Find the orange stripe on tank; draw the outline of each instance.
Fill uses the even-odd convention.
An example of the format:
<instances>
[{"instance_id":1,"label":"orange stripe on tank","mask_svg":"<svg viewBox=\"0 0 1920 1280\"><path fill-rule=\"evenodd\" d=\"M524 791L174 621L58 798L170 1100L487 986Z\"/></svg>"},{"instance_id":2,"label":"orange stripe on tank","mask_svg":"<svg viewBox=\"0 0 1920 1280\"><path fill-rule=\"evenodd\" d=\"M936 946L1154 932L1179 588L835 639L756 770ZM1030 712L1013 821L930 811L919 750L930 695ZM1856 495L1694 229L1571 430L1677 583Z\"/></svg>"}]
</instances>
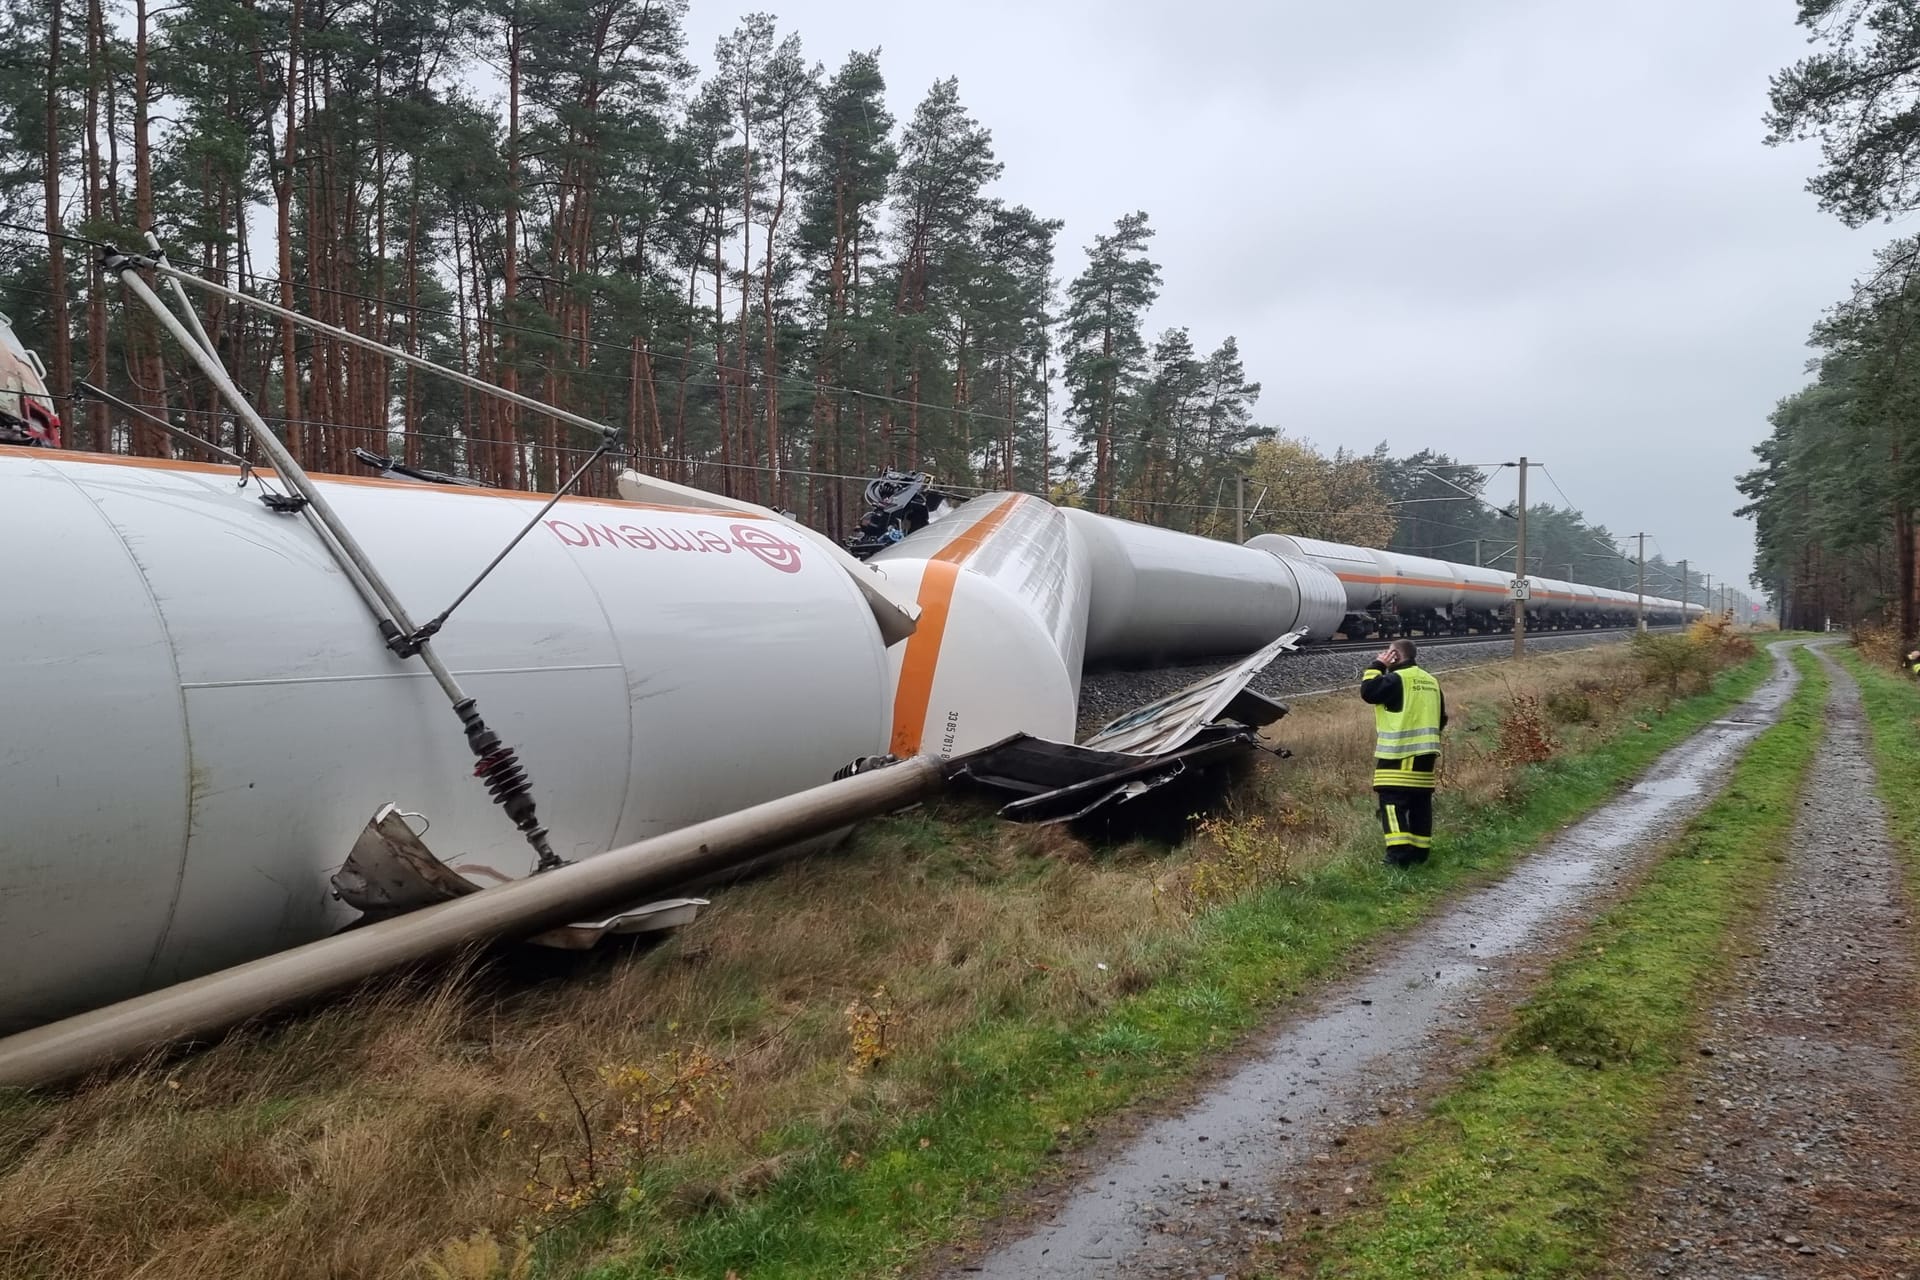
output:
<instances>
[{"instance_id":1,"label":"orange stripe on tank","mask_svg":"<svg viewBox=\"0 0 1920 1280\"><path fill-rule=\"evenodd\" d=\"M894 717L889 752L901 758L919 753L944 634L961 564L983 546L992 532L1001 526L1021 501L1021 495L1011 495L958 536L927 560L916 599L922 613L906 645L894 702Z\"/></svg>"},{"instance_id":2,"label":"orange stripe on tank","mask_svg":"<svg viewBox=\"0 0 1920 1280\"><path fill-rule=\"evenodd\" d=\"M1335 572L1340 581L1388 586L1413 586L1486 593L1504 596L1508 594L1508 588L1473 583L1419 578L1364 575ZM1533 593L1538 598L1557 600L1580 601L1581 597L1571 594L1543 590Z\"/></svg>"}]
</instances>

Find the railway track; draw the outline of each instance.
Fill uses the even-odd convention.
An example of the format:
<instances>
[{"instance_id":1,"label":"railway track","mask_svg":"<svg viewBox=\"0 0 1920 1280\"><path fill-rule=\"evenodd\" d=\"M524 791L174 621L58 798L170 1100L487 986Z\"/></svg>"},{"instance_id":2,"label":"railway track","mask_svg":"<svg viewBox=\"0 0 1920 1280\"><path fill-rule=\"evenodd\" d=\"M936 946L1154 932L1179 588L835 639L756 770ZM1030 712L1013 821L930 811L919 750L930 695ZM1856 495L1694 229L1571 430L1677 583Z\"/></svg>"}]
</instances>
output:
<instances>
[{"instance_id":1,"label":"railway track","mask_svg":"<svg viewBox=\"0 0 1920 1280\"><path fill-rule=\"evenodd\" d=\"M1087 733L1153 699L1168 696L1234 661L1232 655L1213 659L1145 668L1093 670L1086 673L1079 692L1079 728ZM1377 653L1386 641L1376 640L1307 645L1274 661L1250 686L1260 693L1283 699L1311 696L1348 688L1356 683L1367 656ZM1511 633L1456 636L1414 637L1422 651L1422 664L1440 673L1466 665L1508 660ZM1536 631L1529 628L1528 641L1539 642L1538 653L1559 652L1622 641L1633 633L1633 627ZM1447 655L1427 658L1428 649L1447 649ZM1682 628L1670 625L1648 630L1672 633Z\"/></svg>"},{"instance_id":2,"label":"railway track","mask_svg":"<svg viewBox=\"0 0 1920 1280\"><path fill-rule=\"evenodd\" d=\"M1460 635L1410 636L1420 648L1495 642L1511 638L1511 631ZM1544 637L1587 636L1597 637L1632 633L1636 629L1630 626L1606 628L1528 629L1528 638ZM1315 653L1376 652L1390 642L1386 638L1308 645L1305 650ZM1669 633L1684 630L1679 624L1646 628L1651 633Z\"/></svg>"}]
</instances>

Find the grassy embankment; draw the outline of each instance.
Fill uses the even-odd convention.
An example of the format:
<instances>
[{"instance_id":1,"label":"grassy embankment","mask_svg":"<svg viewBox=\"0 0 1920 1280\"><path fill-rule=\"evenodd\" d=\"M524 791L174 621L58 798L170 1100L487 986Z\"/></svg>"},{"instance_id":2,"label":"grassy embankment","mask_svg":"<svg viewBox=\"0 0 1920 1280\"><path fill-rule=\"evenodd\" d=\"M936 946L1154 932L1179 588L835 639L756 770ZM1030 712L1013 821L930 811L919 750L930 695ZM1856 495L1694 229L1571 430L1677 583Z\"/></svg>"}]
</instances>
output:
<instances>
[{"instance_id":1,"label":"grassy embankment","mask_svg":"<svg viewBox=\"0 0 1920 1280\"><path fill-rule=\"evenodd\" d=\"M605 1275L872 1275L964 1230L1100 1117L1176 1080L1367 941L1419 919L1452 887L1496 871L1752 689L1765 674L1763 657L1723 674L1710 691L1668 703L1623 647L1552 657L1448 679L1454 711L1436 863L1411 879L1381 869L1366 784L1370 713L1353 699L1303 703L1280 727L1294 759L1266 762L1238 788L1231 811L1176 848L1138 845L1095 852L1058 833L1004 826L977 808L948 803L867 826L849 850L723 892L701 921L653 951L577 964L557 983L455 975L386 986L173 1063L114 1075L68 1095L0 1100L0 1275L132 1274L154 1277Z\"/></svg>"},{"instance_id":2,"label":"grassy embankment","mask_svg":"<svg viewBox=\"0 0 1920 1280\"><path fill-rule=\"evenodd\" d=\"M1430 1115L1394 1136L1369 1201L1290 1254L1284 1271L1332 1277L1553 1277L1589 1275L1602 1256L1611 1218L1636 1182L1638 1158L1670 1102L1669 1089L1686 1056L1703 997L1728 964L1728 941L1757 907L1779 871L1801 784L1821 740L1827 679L1815 659L1802 648L1793 655L1803 679L1780 723L1764 733L1736 767L1727 789L1693 821L1639 888L1603 916L1519 1011L1492 1056L1436 1104Z\"/></svg>"}]
</instances>

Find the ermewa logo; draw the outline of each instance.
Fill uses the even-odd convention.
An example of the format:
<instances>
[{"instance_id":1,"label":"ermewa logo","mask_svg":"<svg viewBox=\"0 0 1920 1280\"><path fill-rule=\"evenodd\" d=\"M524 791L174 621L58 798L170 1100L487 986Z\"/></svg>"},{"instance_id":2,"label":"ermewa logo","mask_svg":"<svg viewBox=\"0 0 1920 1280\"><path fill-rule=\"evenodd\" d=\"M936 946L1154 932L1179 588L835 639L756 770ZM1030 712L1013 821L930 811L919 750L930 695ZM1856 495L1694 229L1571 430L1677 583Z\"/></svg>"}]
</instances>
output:
<instances>
[{"instance_id":1,"label":"ermewa logo","mask_svg":"<svg viewBox=\"0 0 1920 1280\"><path fill-rule=\"evenodd\" d=\"M800 547L766 526L740 522L728 526L728 538L709 529L691 530L673 527L576 523L563 520L548 520L543 522L558 540L572 548L604 547L629 550L683 552L731 555L737 548L779 572L791 574L800 571L802 563Z\"/></svg>"},{"instance_id":2,"label":"ermewa logo","mask_svg":"<svg viewBox=\"0 0 1920 1280\"><path fill-rule=\"evenodd\" d=\"M801 567L799 548L765 527L748 524L735 524L730 526L733 544L781 573L796 573Z\"/></svg>"}]
</instances>

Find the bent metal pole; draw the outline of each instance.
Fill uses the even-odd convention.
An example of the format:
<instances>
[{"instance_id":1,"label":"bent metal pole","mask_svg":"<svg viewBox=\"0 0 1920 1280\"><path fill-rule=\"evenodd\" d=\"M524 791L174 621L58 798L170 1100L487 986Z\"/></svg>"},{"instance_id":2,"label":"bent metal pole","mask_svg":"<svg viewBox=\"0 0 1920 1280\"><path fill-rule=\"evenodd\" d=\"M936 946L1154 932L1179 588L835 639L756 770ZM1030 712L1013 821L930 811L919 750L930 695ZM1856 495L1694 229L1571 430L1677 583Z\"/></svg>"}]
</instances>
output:
<instances>
[{"instance_id":1,"label":"bent metal pole","mask_svg":"<svg viewBox=\"0 0 1920 1280\"><path fill-rule=\"evenodd\" d=\"M177 278L195 278L126 254L108 252L101 263L156 317L249 429L279 478L305 501L305 513L321 540L368 605L390 649L399 657L418 656L447 696L478 761L474 772L532 847L537 857L536 870L545 871L563 863L549 843L547 828L539 822L529 780L514 748L505 746L483 720L476 705L413 622L401 601L329 502L232 379L221 360L163 302L139 274L139 266L152 266Z\"/></svg>"},{"instance_id":2,"label":"bent metal pole","mask_svg":"<svg viewBox=\"0 0 1920 1280\"><path fill-rule=\"evenodd\" d=\"M210 1037L264 1012L302 1002L392 969L457 952L470 944L523 938L563 924L629 906L656 891L760 857L929 797L943 787L949 771L944 761L922 756L864 772L620 848L550 871L372 924L0 1040L0 1087L29 1087L56 1083L182 1040Z\"/></svg>"},{"instance_id":3,"label":"bent metal pole","mask_svg":"<svg viewBox=\"0 0 1920 1280\"><path fill-rule=\"evenodd\" d=\"M117 253L108 255L104 264L156 317L257 438L276 474L311 507L314 517L351 561L351 567L375 594L386 617L410 636L415 629L403 605L323 494L235 384L222 363L203 347L180 319L159 298L138 274L139 260ZM467 695L437 657L423 650L421 656L451 700L459 701Z\"/></svg>"}]
</instances>

